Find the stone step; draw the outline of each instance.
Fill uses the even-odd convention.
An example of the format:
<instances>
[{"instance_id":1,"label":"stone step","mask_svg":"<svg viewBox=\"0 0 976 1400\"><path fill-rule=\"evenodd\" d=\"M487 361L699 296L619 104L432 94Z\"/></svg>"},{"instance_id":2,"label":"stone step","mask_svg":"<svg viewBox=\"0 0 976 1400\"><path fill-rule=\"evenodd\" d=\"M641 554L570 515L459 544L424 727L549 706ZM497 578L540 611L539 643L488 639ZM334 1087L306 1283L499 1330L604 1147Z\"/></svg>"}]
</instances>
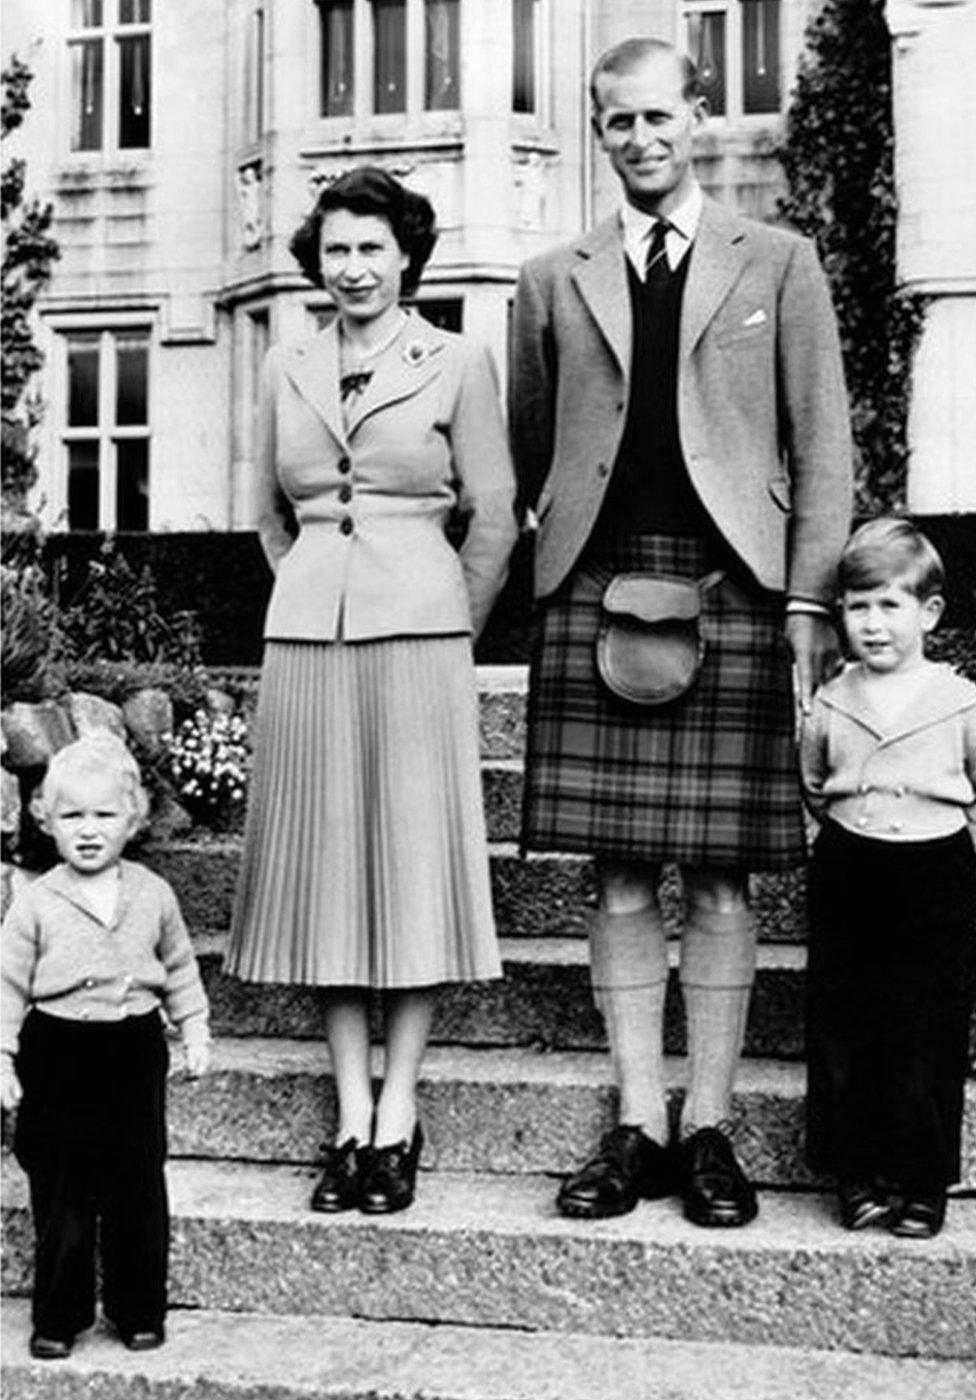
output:
<instances>
[{"instance_id":1,"label":"stone step","mask_svg":"<svg viewBox=\"0 0 976 1400\"><path fill-rule=\"evenodd\" d=\"M616 1117L609 1058L601 1053L431 1047L425 1059L419 1094L426 1139L422 1163L425 1169L530 1174L568 1172L576 1168ZM319 1042L277 1039L230 1039L215 1040L210 1073L197 1082L176 1070L171 1079L169 1097L170 1152L174 1157L215 1158L302 1164L315 1163L322 1140L331 1140L335 1130L335 1101L327 1048ZM750 1177L763 1186L805 1186L815 1183L803 1156L805 1074L801 1065L752 1060L742 1064L734 1106L736 1148ZM962 1184L976 1190L976 1080L968 1084L963 1150ZM668 1078L674 1095L685 1071L682 1061L668 1061Z\"/></svg>"},{"instance_id":2,"label":"stone step","mask_svg":"<svg viewBox=\"0 0 976 1400\"><path fill-rule=\"evenodd\" d=\"M919 1360L735 1343L692 1343L390 1321L381 1324L360 1319L279 1317L260 1314L174 1310L169 1314L167 1345L153 1353L129 1354L101 1328L79 1338L69 1362L31 1362L25 1346L30 1327L27 1303L8 1299L2 1315L3 1393L7 1400L207 1400L975 1400L976 1374L966 1362Z\"/></svg>"},{"instance_id":3,"label":"stone step","mask_svg":"<svg viewBox=\"0 0 976 1400\"><path fill-rule=\"evenodd\" d=\"M506 937L583 936L588 914L595 901L595 887L591 860L580 856L534 855L522 859L514 842L493 842L490 847L493 899L499 933ZM217 839L173 841L163 846L145 848L142 858L177 889L187 924L197 932L220 932L228 928L241 854L240 837L222 837ZM804 881L799 871L785 874L756 876L751 881L753 903L761 941L798 942L805 938ZM662 909L669 931L676 934L680 926L680 887L674 871L669 871L661 884Z\"/></svg>"},{"instance_id":4,"label":"stone step","mask_svg":"<svg viewBox=\"0 0 976 1400\"><path fill-rule=\"evenodd\" d=\"M532 1045L561 1050L589 1050L606 1046L603 1024L591 1001L587 944L579 938L501 939L504 978L496 982L446 986L439 997L432 1038L434 1042L483 1046ZM282 1036L299 1039L324 1037L323 992L311 987L246 984L224 975L221 965L226 939L221 934L194 939L217 1034L231 1036ZM746 1054L766 1058L798 1058L803 1052L803 977L806 949L788 945L761 946L746 1038ZM685 1052L683 1008L676 973L673 967L666 1006L665 1043L668 1054ZM678 943L668 944L672 966L678 962Z\"/></svg>"},{"instance_id":5,"label":"stone step","mask_svg":"<svg viewBox=\"0 0 976 1400\"><path fill-rule=\"evenodd\" d=\"M976 1357L976 1201L954 1199L945 1231L931 1242L904 1241L880 1231L850 1234L836 1227L830 1202L815 1194L764 1193L759 1219L743 1230L706 1231L685 1222L675 1201L642 1202L632 1215L603 1222L574 1222L555 1214L549 1178L441 1173L422 1176L413 1208L389 1217L315 1215L306 1206L314 1172L293 1167L178 1161L169 1166L172 1215L170 1296L173 1306L305 1316L323 1315L703 1342L780 1343L798 1347L960 1360ZM4 1292L24 1294L30 1285L31 1245L26 1184L18 1168L4 1172Z\"/></svg>"}]
</instances>

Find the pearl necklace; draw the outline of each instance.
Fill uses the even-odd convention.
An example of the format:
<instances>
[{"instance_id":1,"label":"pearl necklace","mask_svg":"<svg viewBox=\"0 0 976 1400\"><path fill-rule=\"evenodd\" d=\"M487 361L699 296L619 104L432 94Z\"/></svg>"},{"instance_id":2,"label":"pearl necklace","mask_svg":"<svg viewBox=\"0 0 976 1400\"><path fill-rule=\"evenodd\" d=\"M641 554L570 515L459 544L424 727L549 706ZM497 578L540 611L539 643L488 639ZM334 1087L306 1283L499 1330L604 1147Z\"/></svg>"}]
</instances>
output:
<instances>
[{"instance_id":1,"label":"pearl necklace","mask_svg":"<svg viewBox=\"0 0 976 1400\"><path fill-rule=\"evenodd\" d=\"M401 310L399 318L391 333L376 345L365 350L358 350L351 345L345 331L340 327L340 353L343 366L350 372L357 372L371 360L378 358L383 352L391 346L400 334L407 321L407 314Z\"/></svg>"}]
</instances>

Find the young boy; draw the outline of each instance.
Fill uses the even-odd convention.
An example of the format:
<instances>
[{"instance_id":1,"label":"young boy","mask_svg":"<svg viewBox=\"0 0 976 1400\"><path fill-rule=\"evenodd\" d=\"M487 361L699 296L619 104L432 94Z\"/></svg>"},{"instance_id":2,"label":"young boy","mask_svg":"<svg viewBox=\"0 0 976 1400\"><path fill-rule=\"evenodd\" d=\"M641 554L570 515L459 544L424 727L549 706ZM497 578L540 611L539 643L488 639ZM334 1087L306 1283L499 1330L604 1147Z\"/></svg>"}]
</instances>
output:
<instances>
[{"instance_id":1,"label":"young boy","mask_svg":"<svg viewBox=\"0 0 976 1400\"><path fill-rule=\"evenodd\" d=\"M129 1349L147 1349L163 1343L168 1242L168 1208L163 1166L166 1152L165 1085L168 1056L159 1007L181 1031L190 1075L204 1074L209 1056L208 1007L189 938L171 888L155 875L120 857L145 815L147 804L137 765L124 744L106 732L71 743L52 758L40 794L37 814L54 841L62 862L28 886L14 901L2 928L2 1036L0 1040L0 1094L4 1109L18 1108L14 1152L29 1177L36 1246L30 1353L44 1360L68 1356L75 1336L95 1318L95 1228L100 1221L104 1314Z\"/></svg>"},{"instance_id":2,"label":"young boy","mask_svg":"<svg viewBox=\"0 0 976 1400\"><path fill-rule=\"evenodd\" d=\"M925 1239L942 1229L947 1186L958 1179L976 917L976 685L924 655L924 641L943 613L943 565L931 543L906 519L881 519L859 528L844 548L838 570L841 615L853 663L818 692L801 737L801 765L809 803L822 822L811 861L808 993L808 1158L813 1169L837 1174L842 1225L852 1230L883 1222L897 1235Z\"/></svg>"}]
</instances>

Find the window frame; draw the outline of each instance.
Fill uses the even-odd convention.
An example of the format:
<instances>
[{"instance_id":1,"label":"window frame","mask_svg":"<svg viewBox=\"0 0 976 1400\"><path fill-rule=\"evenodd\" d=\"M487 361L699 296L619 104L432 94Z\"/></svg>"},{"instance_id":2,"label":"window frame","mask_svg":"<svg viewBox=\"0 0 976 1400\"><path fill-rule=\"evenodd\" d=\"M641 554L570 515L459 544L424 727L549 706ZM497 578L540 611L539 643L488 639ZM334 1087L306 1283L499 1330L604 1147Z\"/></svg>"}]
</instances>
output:
<instances>
[{"instance_id":1,"label":"window frame","mask_svg":"<svg viewBox=\"0 0 976 1400\"><path fill-rule=\"evenodd\" d=\"M65 84L67 95L66 109L70 114L67 130L68 153L72 158L90 159L97 156L129 158L152 151L153 126L154 60L152 0L147 0L149 20L120 21L121 0L102 0L101 21L98 25L78 26L70 13L64 46ZM147 144L143 145L122 145L122 120L121 113L123 64L122 49L124 40L146 38L148 42ZM101 101L99 141L97 145L75 147L73 141L76 116L76 97L72 54L86 45L97 45L101 55Z\"/></svg>"},{"instance_id":2,"label":"window frame","mask_svg":"<svg viewBox=\"0 0 976 1400\"><path fill-rule=\"evenodd\" d=\"M744 31L743 0L682 0L681 13L681 38L690 53L688 20L693 16L705 14L721 14L725 16L725 113L709 113L709 120L714 122L760 124L774 120L783 114L786 89L786 58L784 42L784 26L785 16L782 0L777 0L778 18L778 51L777 55L779 96L778 106L763 111L745 112Z\"/></svg>"},{"instance_id":3,"label":"window frame","mask_svg":"<svg viewBox=\"0 0 976 1400\"><path fill-rule=\"evenodd\" d=\"M155 373L154 368L156 338L152 316L136 313L96 322L58 317L49 324L56 345L53 420L58 464L56 488L59 520L67 531L77 528L70 521L70 450L73 444L97 443L98 503L96 530L113 532L127 527L118 524L119 479L119 456L116 445L121 442L145 441L147 454L146 533L153 529L152 459ZM70 385L69 357L73 340L90 339L98 346L96 423L90 425L72 425L68 422ZM125 338L142 340L146 354L146 380L145 387L146 423L121 425L118 421L118 343Z\"/></svg>"}]
</instances>

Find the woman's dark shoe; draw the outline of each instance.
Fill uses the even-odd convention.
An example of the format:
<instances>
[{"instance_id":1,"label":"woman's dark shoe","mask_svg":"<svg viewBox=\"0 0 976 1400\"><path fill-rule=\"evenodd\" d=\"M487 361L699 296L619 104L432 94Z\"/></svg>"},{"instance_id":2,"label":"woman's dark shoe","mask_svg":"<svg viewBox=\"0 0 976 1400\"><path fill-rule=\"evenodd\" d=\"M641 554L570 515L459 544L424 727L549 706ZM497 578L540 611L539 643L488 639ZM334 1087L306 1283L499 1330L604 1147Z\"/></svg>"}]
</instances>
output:
<instances>
[{"instance_id":1,"label":"woman's dark shoe","mask_svg":"<svg viewBox=\"0 0 976 1400\"><path fill-rule=\"evenodd\" d=\"M122 1340L127 1349L131 1351L145 1351L155 1349L163 1345L165 1340L165 1334L163 1328L125 1332L121 1333Z\"/></svg>"},{"instance_id":2,"label":"woman's dark shoe","mask_svg":"<svg viewBox=\"0 0 976 1400\"><path fill-rule=\"evenodd\" d=\"M557 1195L557 1210L570 1218L597 1219L625 1214L633 1210L640 1198L655 1199L669 1194L677 1188L671 1153L636 1126L620 1125L602 1136L597 1154L576 1173L567 1178Z\"/></svg>"},{"instance_id":3,"label":"woman's dark shoe","mask_svg":"<svg viewBox=\"0 0 976 1400\"><path fill-rule=\"evenodd\" d=\"M895 1212L890 1228L894 1235L905 1238L924 1239L932 1238L941 1231L945 1219L947 1200L945 1191L939 1191L924 1195L905 1198Z\"/></svg>"},{"instance_id":4,"label":"woman's dark shoe","mask_svg":"<svg viewBox=\"0 0 976 1400\"><path fill-rule=\"evenodd\" d=\"M35 1332L31 1335L29 1343L29 1350L32 1357L43 1360L65 1359L70 1355L72 1348L72 1342L62 1339L49 1338Z\"/></svg>"},{"instance_id":5,"label":"woman's dark shoe","mask_svg":"<svg viewBox=\"0 0 976 1400\"><path fill-rule=\"evenodd\" d=\"M681 1179L680 1186L685 1218L693 1223L708 1227L740 1227L753 1220L759 1211L756 1192L739 1165L728 1137L719 1126L699 1129L682 1142L677 1149Z\"/></svg>"},{"instance_id":6,"label":"woman's dark shoe","mask_svg":"<svg viewBox=\"0 0 976 1400\"><path fill-rule=\"evenodd\" d=\"M322 1144L323 1172L313 1191L310 1204L312 1210L324 1213L336 1213L354 1208L359 1205L363 1160L366 1150L360 1147L357 1139L350 1137L341 1145Z\"/></svg>"},{"instance_id":7,"label":"woman's dark shoe","mask_svg":"<svg viewBox=\"0 0 976 1400\"><path fill-rule=\"evenodd\" d=\"M386 1146L365 1149L359 1200L361 1210L368 1214L384 1214L404 1210L414 1200L417 1169L423 1145L423 1133L419 1123L415 1127L409 1146L405 1140Z\"/></svg>"},{"instance_id":8,"label":"woman's dark shoe","mask_svg":"<svg viewBox=\"0 0 976 1400\"><path fill-rule=\"evenodd\" d=\"M840 1222L846 1230L858 1231L874 1225L887 1223L891 1216L891 1205L876 1186L862 1182L844 1180L838 1184L838 1201Z\"/></svg>"}]
</instances>

